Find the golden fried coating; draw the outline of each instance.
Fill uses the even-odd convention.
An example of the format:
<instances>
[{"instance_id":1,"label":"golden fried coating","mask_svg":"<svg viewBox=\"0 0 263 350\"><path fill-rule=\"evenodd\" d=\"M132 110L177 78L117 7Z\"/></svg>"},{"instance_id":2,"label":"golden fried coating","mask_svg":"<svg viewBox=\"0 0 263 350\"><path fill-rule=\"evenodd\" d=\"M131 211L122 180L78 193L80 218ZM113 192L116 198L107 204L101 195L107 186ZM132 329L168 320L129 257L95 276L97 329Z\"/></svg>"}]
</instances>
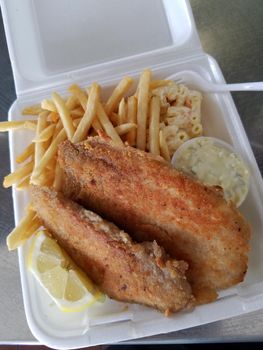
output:
<instances>
[{"instance_id":1,"label":"golden fried coating","mask_svg":"<svg viewBox=\"0 0 263 350\"><path fill-rule=\"evenodd\" d=\"M84 142L74 145L68 141L61 144L59 148L59 162L65 174L65 194L114 223L127 232L137 241L157 241L172 257L189 262L187 277L191 284L198 303L213 301L217 296L217 290L229 287L243 281L247 269L250 233L250 227L234 205L225 201L220 191L215 188L207 187L175 170L170 165L159 158L130 147L116 147L110 142L106 142L98 137L93 137Z\"/></svg>"},{"instance_id":2,"label":"golden fried coating","mask_svg":"<svg viewBox=\"0 0 263 350\"><path fill-rule=\"evenodd\" d=\"M194 299L191 293L191 288L185 276L188 264L183 261L172 260L156 242L134 243L129 235L119 229L113 224L104 220L93 212L87 210L53 190L46 187L32 186L31 191L32 204L42 222L72 258L104 292L112 298L122 301L139 303L154 307L169 314L192 306Z\"/></svg>"}]
</instances>

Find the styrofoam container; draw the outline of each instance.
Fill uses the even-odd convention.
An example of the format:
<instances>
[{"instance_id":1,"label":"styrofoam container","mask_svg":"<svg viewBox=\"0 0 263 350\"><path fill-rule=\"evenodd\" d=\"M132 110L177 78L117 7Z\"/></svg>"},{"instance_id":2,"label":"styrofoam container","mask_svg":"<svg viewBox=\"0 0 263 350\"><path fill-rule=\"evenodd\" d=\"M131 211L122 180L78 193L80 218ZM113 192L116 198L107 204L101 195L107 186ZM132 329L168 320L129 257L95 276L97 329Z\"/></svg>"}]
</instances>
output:
<instances>
[{"instance_id":1,"label":"styrofoam container","mask_svg":"<svg viewBox=\"0 0 263 350\"><path fill-rule=\"evenodd\" d=\"M48 0L44 1L38 0L0 0L11 61L14 75L17 97L9 112L9 120L23 119L21 112L22 108L49 96L54 89L64 95L70 83L75 82L84 87L96 79L104 88L106 98L115 83L124 75L131 75L136 79L143 68L150 67L156 79L163 78L184 70L191 70L214 82L223 83L224 78L215 60L202 51L188 0L99 0ZM210 304L199 306L192 311L178 313L168 318L158 311L142 306L117 302L107 299L106 304L98 304L94 307L80 313L64 313L60 311L26 268L25 261L28 244L19 249L19 261L24 303L27 320L32 333L42 344L59 349L77 348L132 339L179 330L208 323L257 310L263 308L263 266L261 262L263 254L263 245L261 208L263 207L263 182L249 143L230 93L206 93L203 100L202 115L205 135L219 138L231 144L248 165L251 175L251 184L248 195L240 209L252 226L253 232L248 272L244 282L233 288L222 291L217 301ZM10 132L11 169L16 169L15 157L32 139L33 133L29 131ZM28 196L13 189L15 219L16 224L22 216L24 208L28 200Z\"/></svg>"}]
</instances>

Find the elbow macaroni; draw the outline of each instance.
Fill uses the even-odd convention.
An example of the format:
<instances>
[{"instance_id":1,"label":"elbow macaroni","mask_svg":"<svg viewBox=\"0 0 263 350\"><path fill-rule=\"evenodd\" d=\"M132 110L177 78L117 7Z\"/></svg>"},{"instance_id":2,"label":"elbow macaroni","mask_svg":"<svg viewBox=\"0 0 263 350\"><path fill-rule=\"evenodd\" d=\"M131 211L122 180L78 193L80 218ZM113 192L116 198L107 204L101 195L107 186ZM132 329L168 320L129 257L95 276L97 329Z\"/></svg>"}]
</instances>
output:
<instances>
[{"instance_id":1,"label":"elbow macaroni","mask_svg":"<svg viewBox=\"0 0 263 350\"><path fill-rule=\"evenodd\" d=\"M159 96L161 104L161 111L160 128L163 132L163 136L168 146L170 157L175 152L180 145L189 139L202 135L203 129L201 122L201 108L202 96L200 92L190 89L183 85L174 83L170 83L169 85L159 87L151 91L153 96Z\"/></svg>"}]
</instances>

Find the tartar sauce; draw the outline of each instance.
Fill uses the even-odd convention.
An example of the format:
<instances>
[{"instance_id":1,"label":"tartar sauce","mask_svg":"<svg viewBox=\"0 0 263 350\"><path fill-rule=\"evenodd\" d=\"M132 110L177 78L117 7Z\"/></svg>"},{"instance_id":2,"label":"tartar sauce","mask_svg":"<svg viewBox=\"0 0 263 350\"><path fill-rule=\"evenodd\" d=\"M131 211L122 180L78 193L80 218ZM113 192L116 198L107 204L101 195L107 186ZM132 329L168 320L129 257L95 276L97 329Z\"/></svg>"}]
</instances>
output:
<instances>
[{"instance_id":1,"label":"tartar sauce","mask_svg":"<svg viewBox=\"0 0 263 350\"><path fill-rule=\"evenodd\" d=\"M225 199L234 202L238 207L243 201L247 194L249 186L249 171L241 158L230 150L220 144L220 140L207 137L201 137L193 140L189 141L179 148L175 154L172 162L176 169L180 170L194 178L199 180L206 185L222 187Z\"/></svg>"}]
</instances>

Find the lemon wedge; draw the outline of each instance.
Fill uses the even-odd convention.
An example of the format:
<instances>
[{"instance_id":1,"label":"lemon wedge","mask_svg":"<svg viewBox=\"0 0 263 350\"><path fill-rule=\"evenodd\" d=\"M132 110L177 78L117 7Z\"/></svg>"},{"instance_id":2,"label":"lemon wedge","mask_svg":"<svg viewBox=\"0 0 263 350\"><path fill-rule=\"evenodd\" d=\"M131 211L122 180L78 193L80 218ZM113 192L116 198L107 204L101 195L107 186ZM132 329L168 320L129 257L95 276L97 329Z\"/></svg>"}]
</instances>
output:
<instances>
[{"instance_id":1,"label":"lemon wedge","mask_svg":"<svg viewBox=\"0 0 263 350\"><path fill-rule=\"evenodd\" d=\"M37 279L61 310L67 312L76 312L81 311L92 305L97 301L104 301L104 296L82 270L81 271L69 256L58 244L54 239L49 236L47 231L40 230L34 237L30 246L27 258L27 265Z\"/></svg>"}]
</instances>

